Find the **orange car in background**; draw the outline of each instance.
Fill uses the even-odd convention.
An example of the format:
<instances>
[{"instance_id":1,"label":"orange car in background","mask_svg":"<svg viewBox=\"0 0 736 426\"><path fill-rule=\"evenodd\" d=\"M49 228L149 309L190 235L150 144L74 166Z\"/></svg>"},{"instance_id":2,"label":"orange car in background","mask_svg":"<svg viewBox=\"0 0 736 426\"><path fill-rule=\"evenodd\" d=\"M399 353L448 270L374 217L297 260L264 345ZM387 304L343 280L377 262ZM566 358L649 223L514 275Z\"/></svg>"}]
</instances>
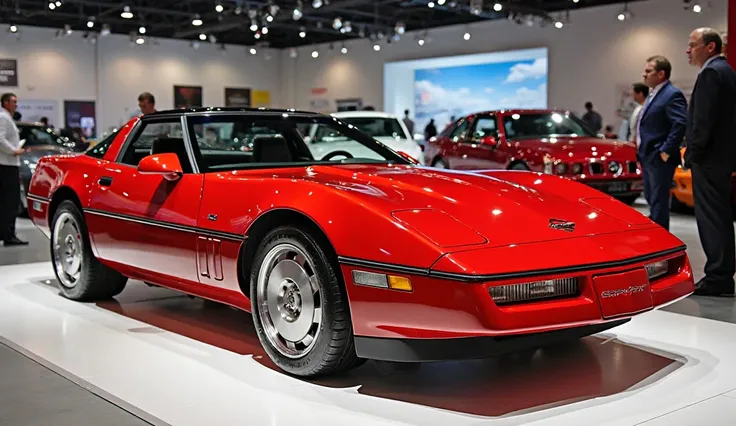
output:
<instances>
[{"instance_id":1,"label":"orange car in background","mask_svg":"<svg viewBox=\"0 0 736 426\"><path fill-rule=\"evenodd\" d=\"M682 165L678 166L675 172L673 182L671 202L671 210L676 211L687 211L694 208L694 201L692 185L692 175L690 169L684 168L684 160L685 148L681 148ZM732 173L732 203L735 207L736 212L736 173Z\"/></svg>"}]
</instances>

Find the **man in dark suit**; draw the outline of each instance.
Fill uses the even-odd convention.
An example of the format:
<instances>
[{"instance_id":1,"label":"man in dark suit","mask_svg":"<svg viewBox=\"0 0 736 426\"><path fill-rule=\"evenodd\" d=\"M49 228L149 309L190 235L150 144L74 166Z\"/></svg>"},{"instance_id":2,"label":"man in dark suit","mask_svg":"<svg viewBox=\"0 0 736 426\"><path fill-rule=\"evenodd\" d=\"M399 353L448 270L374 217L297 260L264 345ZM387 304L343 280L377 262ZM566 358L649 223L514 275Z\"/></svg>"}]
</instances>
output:
<instances>
[{"instance_id":1,"label":"man in dark suit","mask_svg":"<svg viewBox=\"0 0 736 426\"><path fill-rule=\"evenodd\" d=\"M652 89L638 117L637 134L638 155L642 168L646 199L650 207L650 218L669 231L669 208L670 192L675 170L681 161L680 146L686 133L687 109L687 102L684 94L669 81L672 66L664 56L654 56L647 59L647 65L643 75L644 83Z\"/></svg>"},{"instance_id":2,"label":"man in dark suit","mask_svg":"<svg viewBox=\"0 0 736 426\"><path fill-rule=\"evenodd\" d=\"M732 194L731 173L736 170L736 74L721 54L723 43L718 31L708 28L702 28L691 32L687 52L690 64L700 68L691 98L687 129L685 163L692 171L695 214L702 246L707 257L705 268L705 277L696 284L695 295L734 296L734 274L736 270L736 256L732 210Z\"/></svg>"}]
</instances>

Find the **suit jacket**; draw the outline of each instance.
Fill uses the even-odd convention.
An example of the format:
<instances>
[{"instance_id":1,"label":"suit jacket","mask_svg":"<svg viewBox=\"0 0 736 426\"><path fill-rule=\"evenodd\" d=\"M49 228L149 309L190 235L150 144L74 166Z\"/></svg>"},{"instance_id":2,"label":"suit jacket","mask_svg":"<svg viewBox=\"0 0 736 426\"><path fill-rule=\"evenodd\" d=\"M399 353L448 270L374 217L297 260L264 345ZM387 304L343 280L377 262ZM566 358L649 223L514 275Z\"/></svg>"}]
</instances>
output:
<instances>
[{"instance_id":1,"label":"suit jacket","mask_svg":"<svg viewBox=\"0 0 736 426\"><path fill-rule=\"evenodd\" d=\"M736 170L736 74L723 57L718 57L702 69L697 79L692 93L688 118L685 161L688 166L695 164L725 168Z\"/></svg>"},{"instance_id":2,"label":"suit jacket","mask_svg":"<svg viewBox=\"0 0 736 426\"><path fill-rule=\"evenodd\" d=\"M680 151L681 144L685 137L687 126L687 101L682 91L674 86L671 82L667 81L649 102L642 109L640 113L641 117L639 128L641 143L639 147L639 156L643 162L661 161L660 152L666 152L670 157L667 162L677 166L681 162Z\"/></svg>"}]
</instances>

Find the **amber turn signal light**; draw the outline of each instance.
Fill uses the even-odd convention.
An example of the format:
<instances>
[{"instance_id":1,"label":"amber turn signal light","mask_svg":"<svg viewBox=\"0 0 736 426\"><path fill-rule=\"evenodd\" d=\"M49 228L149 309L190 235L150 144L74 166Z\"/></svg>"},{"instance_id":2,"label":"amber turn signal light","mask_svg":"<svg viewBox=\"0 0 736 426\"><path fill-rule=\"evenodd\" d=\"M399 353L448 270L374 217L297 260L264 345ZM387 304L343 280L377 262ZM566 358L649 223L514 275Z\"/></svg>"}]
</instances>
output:
<instances>
[{"instance_id":1,"label":"amber turn signal light","mask_svg":"<svg viewBox=\"0 0 736 426\"><path fill-rule=\"evenodd\" d=\"M356 270L352 270L352 275L354 283L358 285L398 290L403 291L412 291L413 289L411 281L408 277L396 276L376 273Z\"/></svg>"}]
</instances>

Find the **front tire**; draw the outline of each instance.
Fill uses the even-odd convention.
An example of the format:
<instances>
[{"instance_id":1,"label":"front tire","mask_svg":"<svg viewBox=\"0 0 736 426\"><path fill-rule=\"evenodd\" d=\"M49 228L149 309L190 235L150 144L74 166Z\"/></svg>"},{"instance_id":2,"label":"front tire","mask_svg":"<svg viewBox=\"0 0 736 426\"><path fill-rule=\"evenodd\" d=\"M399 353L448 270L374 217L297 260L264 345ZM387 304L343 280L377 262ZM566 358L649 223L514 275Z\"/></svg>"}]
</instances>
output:
<instances>
[{"instance_id":1,"label":"front tire","mask_svg":"<svg viewBox=\"0 0 736 426\"><path fill-rule=\"evenodd\" d=\"M316 240L300 229L290 226L282 226L271 231L266 235L256 253L250 279L250 295L254 325L260 341L266 352L276 365L288 373L296 376L309 377L338 373L357 366L361 361L355 353L353 333L346 292L340 282L336 271L325 252Z\"/></svg>"},{"instance_id":2,"label":"front tire","mask_svg":"<svg viewBox=\"0 0 736 426\"><path fill-rule=\"evenodd\" d=\"M104 265L95 258L91 250L89 238L84 218L74 202L67 200L61 203L57 209L51 223L51 231L50 246L52 263L60 291L64 297L72 300L85 302L109 299L122 292L126 285L128 279L116 271Z\"/></svg>"}]
</instances>

